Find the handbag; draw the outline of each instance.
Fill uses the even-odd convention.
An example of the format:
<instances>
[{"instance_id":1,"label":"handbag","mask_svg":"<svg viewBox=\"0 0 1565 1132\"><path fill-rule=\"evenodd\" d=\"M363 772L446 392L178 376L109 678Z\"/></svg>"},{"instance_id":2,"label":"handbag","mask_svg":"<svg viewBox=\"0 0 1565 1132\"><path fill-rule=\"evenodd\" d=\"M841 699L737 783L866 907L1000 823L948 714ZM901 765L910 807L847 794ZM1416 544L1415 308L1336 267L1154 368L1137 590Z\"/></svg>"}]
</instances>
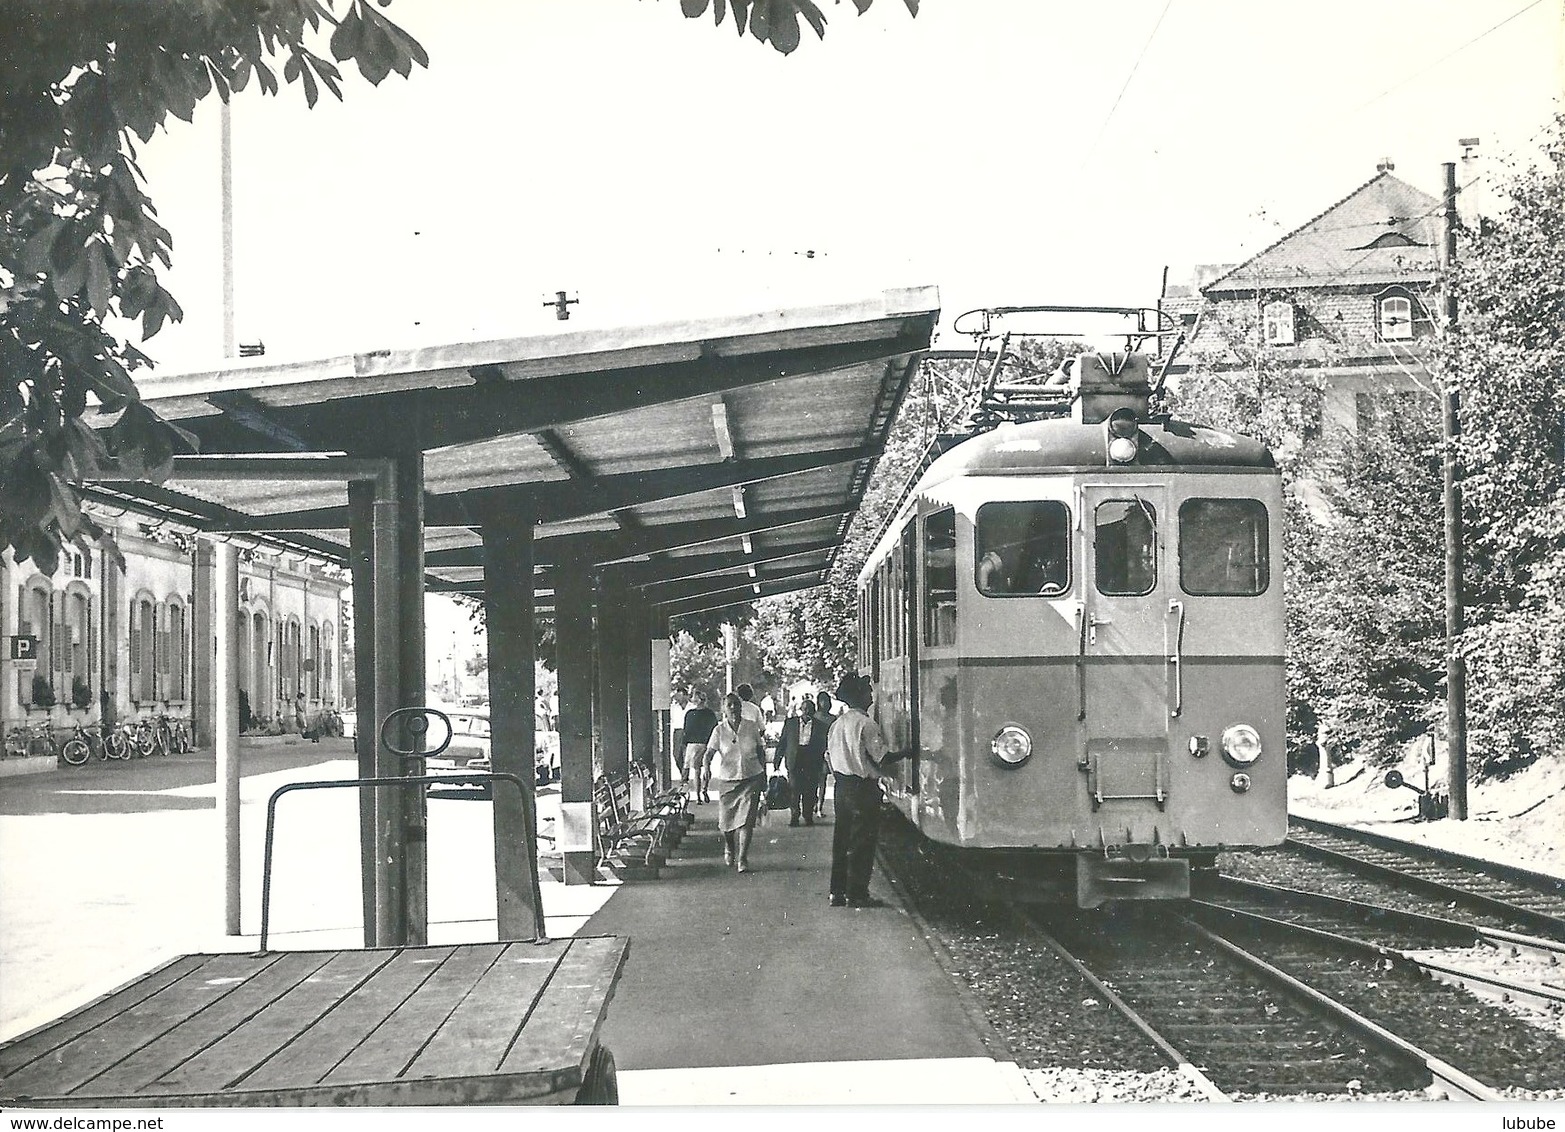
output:
<instances>
[{"instance_id":1,"label":"handbag","mask_svg":"<svg viewBox=\"0 0 1565 1132\"><path fill-rule=\"evenodd\" d=\"M767 810L786 810L791 809L793 802L793 790L786 776L780 775L772 775L769 781L765 793L765 801Z\"/></svg>"}]
</instances>

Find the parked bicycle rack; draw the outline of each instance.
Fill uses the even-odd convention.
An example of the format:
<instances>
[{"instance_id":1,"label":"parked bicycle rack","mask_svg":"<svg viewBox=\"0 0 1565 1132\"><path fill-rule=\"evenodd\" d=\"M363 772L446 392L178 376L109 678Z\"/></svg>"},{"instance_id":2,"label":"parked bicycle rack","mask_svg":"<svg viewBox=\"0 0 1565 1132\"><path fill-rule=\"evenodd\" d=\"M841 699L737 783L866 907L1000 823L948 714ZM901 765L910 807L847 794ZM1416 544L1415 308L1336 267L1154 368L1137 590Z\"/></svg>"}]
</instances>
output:
<instances>
[{"instance_id":1,"label":"parked bicycle rack","mask_svg":"<svg viewBox=\"0 0 1565 1132\"><path fill-rule=\"evenodd\" d=\"M295 791L340 788L425 786L434 783L476 785L497 780L509 781L525 794L526 787L519 775L492 771L332 780L313 780L286 784L273 792L268 801L264 845L259 952L266 953L269 934L270 897L276 806L282 795ZM397 709L386 716L378 730L378 738L388 752L403 758L426 758L438 755L451 743L452 732L449 718L438 709L426 707L406 707ZM388 726L401 716L412 716L405 725L417 742L429 730L429 716L439 717L446 726L446 736L439 746L431 750L407 750L394 746L388 739Z\"/></svg>"}]
</instances>

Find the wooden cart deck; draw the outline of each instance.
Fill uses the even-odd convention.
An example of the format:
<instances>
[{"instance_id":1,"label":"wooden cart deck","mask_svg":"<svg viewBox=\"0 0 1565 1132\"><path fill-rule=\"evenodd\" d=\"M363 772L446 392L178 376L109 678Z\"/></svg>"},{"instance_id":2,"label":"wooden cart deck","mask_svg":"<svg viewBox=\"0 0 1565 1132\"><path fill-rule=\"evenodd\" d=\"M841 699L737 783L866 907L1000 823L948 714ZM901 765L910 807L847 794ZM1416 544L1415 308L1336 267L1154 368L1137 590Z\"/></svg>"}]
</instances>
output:
<instances>
[{"instance_id":1,"label":"wooden cart deck","mask_svg":"<svg viewBox=\"0 0 1565 1132\"><path fill-rule=\"evenodd\" d=\"M597 1049L597 1037L630 943L611 936L559 940L382 949L185 955L63 1018L0 1047L0 1103L68 1107L569 1104L582 1088Z\"/></svg>"}]
</instances>

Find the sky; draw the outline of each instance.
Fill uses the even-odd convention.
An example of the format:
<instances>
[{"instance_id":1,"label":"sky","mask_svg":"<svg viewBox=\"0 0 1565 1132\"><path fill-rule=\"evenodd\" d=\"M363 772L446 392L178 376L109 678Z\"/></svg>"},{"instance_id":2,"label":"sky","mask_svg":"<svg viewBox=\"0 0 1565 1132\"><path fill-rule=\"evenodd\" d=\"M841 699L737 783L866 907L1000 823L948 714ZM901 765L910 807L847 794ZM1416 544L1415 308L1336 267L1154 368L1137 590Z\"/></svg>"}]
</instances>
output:
<instances>
[{"instance_id":1,"label":"sky","mask_svg":"<svg viewBox=\"0 0 1565 1132\"><path fill-rule=\"evenodd\" d=\"M925 0L914 19L899 0L881 0L862 18L849 3L821 3L830 24L824 42L809 33L789 58L708 19L686 21L676 0L396 0L387 13L426 46L431 66L373 88L354 74L345 97L307 110L300 90L236 96L232 112L237 336L276 360L822 304L872 296L884 288L935 284L943 297L939 347L961 347L950 321L975 306L1038 303L1154 305L1166 267L1177 283L1198 263L1239 262L1349 194L1391 158L1396 175L1434 195L1460 138L1478 137L1485 162L1532 151L1565 86L1565 0L1315 0L1310 5L1240 0ZM222 356L219 109L213 98L142 148L152 195L176 242L170 283L187 316L147 345L164 370L210 369ZM564 327L544 301L562 288L577 300Z\"/></svg>"},{"instance_id":2,"label":"sky","mask_svg":"<svg viewBox=\"0 0 1565 1132\"><path fill-rule=\"evenodd\" d=\"M1349 194L1391 158L1397 176L1435 195L1461 138L1477 137L1486 163L1533 150L1565 84L1565 0L1314 0L1309 5L1243 0L924 0L915 19L899 0L879 0L865 17L847 3L822 3L829 30L786 57L709 20L685 20L676 0L397 0L386 11L427 48L431 66L373 88L355 75L311 111L296 87L269 99L251 88L232 104L236 336L278 360L861 300L889 287L937 285L943 309L937 347L964 346L951 321L973 307L1037 303L1155 305L1164 275L1181 282L1195 264L1241 261ZM186 315L146 345L164 372L214 368L223 354L219 107L209 98L190 125L174 120L141 151L152 195L175 242L170 284ZM445 600L430 601L431 640L474 648L466 611ZM563 325L544 300L562 289L578 301Z\"/></svg>"}]
</instances>

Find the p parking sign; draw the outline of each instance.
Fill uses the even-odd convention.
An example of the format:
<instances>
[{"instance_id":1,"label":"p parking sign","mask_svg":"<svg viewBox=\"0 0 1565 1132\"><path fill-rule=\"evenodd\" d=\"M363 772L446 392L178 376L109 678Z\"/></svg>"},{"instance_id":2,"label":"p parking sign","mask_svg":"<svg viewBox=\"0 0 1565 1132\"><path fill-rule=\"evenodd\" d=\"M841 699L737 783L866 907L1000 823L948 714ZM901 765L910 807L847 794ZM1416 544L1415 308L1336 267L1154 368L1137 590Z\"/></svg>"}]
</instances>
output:
<instances>
[{"instance_id":1,"label":"p parking sign","mask_svg":"<svg viewBox=\"0 0 1565 1132\"><path fill-rule=\"evenodd\" d=\"M9 639L10 643L9 658L23 666L35 665L38 657L39 638L31 635L12 635Z\"/></svg>"}]
</instances>

